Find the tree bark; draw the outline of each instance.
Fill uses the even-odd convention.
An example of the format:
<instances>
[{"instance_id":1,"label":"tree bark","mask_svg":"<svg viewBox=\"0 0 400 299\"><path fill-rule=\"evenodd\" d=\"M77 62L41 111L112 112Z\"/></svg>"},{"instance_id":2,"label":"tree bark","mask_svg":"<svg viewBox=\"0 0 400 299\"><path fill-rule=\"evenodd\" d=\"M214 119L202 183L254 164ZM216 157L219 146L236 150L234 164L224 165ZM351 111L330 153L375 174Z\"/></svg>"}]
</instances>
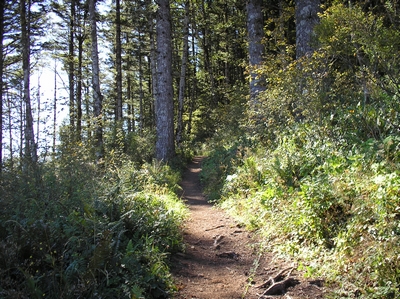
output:
<instances>
[{"instance_id":1,"label":"tree bark","mask_svg":"<svg viewBox=\"0 0 400 299\"><path fill-rule=\"evenodd\" d=\"M157 35L157 89L155 105L156 119L156 130L157 134L156 149L156 160L168 161L175 155L174 134L173 86L172 83L172 56L171 33L171 28L170 5L169 0L158 0L157 21L156 29Z\"/></svg>"},{"instance_id":2,"label":"tree bark","mask_svg":"<svg viewBox=\"0 0 400 299\"><path fill-rule=\"evenodd\" d=\"M176 142L178 146L182 143L183 139L183 122L184 100L185 92L186 74L188 57L189 35L189 1L186 1L185 7L184 31L183 44L182 55L181 66L181 70L179 86L178 103L178 112L177 127Z\"/></svg>"},{"instance_id":3,"label":"tree bark","mask_svg":"<svg viewBox=\"0 0 400 299\"><path fill-rule=\"evenodd\" d=\"M0 173L2 172L3 156L3 101L3 73L4 59L3 50L4 28L4 18L5 4L5 0L0 0L0 56L0 109Z\"/></svg>"},{"instance_id":4,"label":"tree bark","mask_svg":"<svg viewBox=\"0 0 400 299\"><path fill-rule=\"evenodd\" d=\"M56 150L56 140L57 120L57 61L55 58L54 63L54 85L53 104L53 127L52 146L52 153L55 154Z\"/></svg>"},{"instance_id":5,"label":"tree bark","mask_svg":"<svg viewBox=\"0 0 400 299\"><path fill-rule=\"evenodd\" d=\"M195 34L196 30L195 22L192 22L192 32L194 32L191 39L191 47L193 58L192 77L192 81L190 93L189 115L188 119L187 132L188 135L191 134L192 128L193 113L195 109L195 103L197 96L197 63L196 42L196 36L195 38L196 32ZM193 14L194 16L194 11Z\"/></svg>"},{"instance_id":6,"label":"tree bark","mask_svg":"<svg viewBox=\"0 0 400 299\"><path fill-rule=\"evenodd\" d=\"M74 71L75 67L74 62L74 53L75 31L75 18L76 14L75 9L76 7L75 0L71 0L70 7L69 31L68 50L68 73L69 95L69 114L70 128L71 136L75 135L75 82Z\"/></svg>"},{"instance_id":7,"label":"tree bark","mask_svg":"<svg viewBox=\"0 0 400 299\"><path fill-rule=\"evenodd\" d=\"M25 149L24 153L28 163L30 161L33 165L37 162L37 153L35 140L34 135L34 129L30 95L30 24L29 20L30 10L30 2L27 6L26 0L21 0L20 5L21 33L22 60L23 74L23 96L25 107L25 132L24 136L25 144Z\"/></svg>"},{"instance_id":8,"label":"tree bark","mask_svg":"<svg viewBox=\"0 0 400 299\"><path fill-rule=\"evenodd\" d=\"M82 136L82 97L83 75L83 44L85 37L83 33L81 32L78 38L78 62L77 77L76 100L76 132L77 140L81 142Z\"/></svg>"},{"instance_id":9,"label":"tree bark","mask_svg":"<svg viewBox=\"0 0 400 299\"><path fill-rule=\"evenodd\" d=\"M10 165L11 169L13 169L14 163L14 159L13 157L14 153L13 142L12 123L12 117L11 113L13 104L12 105L11 101L8 91L7 93L7 98L6 96L7 101L7 105L8 129L9 147ZM22 112L20 117L21 118L22 116ZM22 122L21 125L22 127Z\"/></svg>"},{"instance_id":10,"label":"tree bark","mask_svg":"<svg viewBox=\"0 0 400 299\"><path fill-rule=\"evenodd\" d=\"M122 66L121 33L121 11L120 0L116 0L116 21L115 19L116 27L116 42L115 40L116 46L116 88L117 92L116 109L116 121L121 123L123 117L122 106Z\"/></svg>"},{"instance_id":11,"label":"tree bark","mask_svg":"<svg viewBox=\"0 0 400 299\"><path fill-rule=\"evenodd\" d=\"M154 23L152 18L149 18L150 43L150 53L149 66L151 70L151 74L149 77L149 92L151 93L152 97L154 100L149 102L149 115L151 118L151 128L155 128L155 105L157 90L158 89L157 84L157 62L156 44L154 30ZM151 7L149 4L149 8Z\"/></svg>"},{"instance_id":12,"label":"tree bark","mask_svg":"<svg viewBox=\"0 0 400 299\"><path fill-rule=\"evenodd\" d=\"M314 26L318 23L319 19L318 17L318 13L320 6L320 0L296 0L295 8L296 28L296 60L306 55L311 55L314 50L312 46L312 39Z\"/></svg>"},{"instance_id":13,"label":"tree bark","mask_svg":"<svg viewBox=\"0 0 400 299\"><path fill-rule=\"evenodd\" d=\"M246 7L247 13L247 23L249 50L249 57L250 79L250 106L258 106L258 97L259 93L265 90L265 83L263 78L259 75L257 71L263 61L264 47L262 43L262 40L264 36L263 23L264 25L262 0L249 0Z\"/></svg>"},{"instance_id":14,"label":"tree bark","mask_svg":"<svg viewBox=\"0 0 400 299\"><path fill-rule=\"evenodd\" d=\"M138 55L139 73L139 123L139 131L140 135L142 135L144 126L144 118L145 120L144 111L144 107L143 103L144 99L143 84L143 73L142 52L142 41L141 32L140 29L138 33L139 41Z\"/></svg>"},{"instance_id":15,"label":"tree bark","mask_svg":"<svg viewBox=\"0 0 400 299\"><path fill-rule=\"evenodd\" d=\"M97 30L96 9L95 5L96 0L89 0L89 11L91 27L91 46L92 68L92 85L94 105L93 114L94 112L94 127L95 149L95 153L97 162L102 159L104 155L103 142L102 114L102 98L100 86L100 81L99 58L98 53Z\"/></svg>"}]
</instances>

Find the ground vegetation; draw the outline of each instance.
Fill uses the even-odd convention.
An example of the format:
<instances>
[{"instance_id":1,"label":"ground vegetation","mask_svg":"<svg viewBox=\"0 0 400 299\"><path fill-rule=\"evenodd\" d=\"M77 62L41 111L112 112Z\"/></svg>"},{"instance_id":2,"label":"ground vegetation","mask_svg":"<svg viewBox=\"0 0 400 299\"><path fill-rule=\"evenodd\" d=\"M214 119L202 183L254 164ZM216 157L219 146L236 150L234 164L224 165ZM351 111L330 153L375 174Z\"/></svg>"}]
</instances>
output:
<instances>
[{"instance_id":1,"label":"ground vegetation","mask_svg":"<svg viewBox=\"0 0 400 299\"><path fill-rule=\"evenodd\" d=\"M397 23L386 24L394 12L387 2L385 14L377 15L357 5L347 6L337 2L319 14L320 21L315 29L314 54L294 60L284 54L273 54L283 62L279 68L268 59L262 72L267 77L268 88L261 97L264 109L248 111L257 116L243 119L242 126L251 131L238 140L222 143L218 140L204 164L202 177L210 200L214 201L234 215L249 228L257 231L262 235L269 250L297 260L299 269L305 270L307 276L322 276L335 290L331 296L335 298L395 298L399 296L399 183L399 133L397 73L399 69L391 54L399 50L397 39Z\"/></svg>"}]
</instances>

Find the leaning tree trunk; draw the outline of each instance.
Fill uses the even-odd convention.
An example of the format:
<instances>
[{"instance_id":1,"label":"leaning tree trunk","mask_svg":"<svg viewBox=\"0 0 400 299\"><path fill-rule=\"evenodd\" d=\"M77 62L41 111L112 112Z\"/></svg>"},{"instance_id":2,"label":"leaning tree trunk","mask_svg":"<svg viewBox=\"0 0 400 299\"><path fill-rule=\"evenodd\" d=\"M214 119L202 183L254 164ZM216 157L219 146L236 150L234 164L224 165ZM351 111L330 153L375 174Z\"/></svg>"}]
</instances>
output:
<instances>
[{"instance_id":1,"label":"leaning tree trunk","mask_svg":"<svg viewBox=\"0 0 400 299\"><path fill-rule=\"evenodd\" d=\"M95 153L97 162L102 159L104 155L103 142L102 115L102 97L100 87L100 79L99 60L98 51L97 32L97 28L95 2L97 0L89 0L89 9L91 28L91 40L92 74L92 83L94 106L94 127L95 149Z\"/></svg>"},{"instance_id":2,"label":"leaning tree trunk","mask_svg":"<svg viewBox=\"0 0 400 299\"><path fill-rule=\"evenodd\" d=\"M158 0L157 21L156 29L157 37L157 58L156 73L157 87L155 103L157 140L156 143L156 159L166 161L170 160L175 155L174 134L174 118L172 72L172 56L171 33L171 26L170 7L169 0Z\"/></svg>"}]
</instances>

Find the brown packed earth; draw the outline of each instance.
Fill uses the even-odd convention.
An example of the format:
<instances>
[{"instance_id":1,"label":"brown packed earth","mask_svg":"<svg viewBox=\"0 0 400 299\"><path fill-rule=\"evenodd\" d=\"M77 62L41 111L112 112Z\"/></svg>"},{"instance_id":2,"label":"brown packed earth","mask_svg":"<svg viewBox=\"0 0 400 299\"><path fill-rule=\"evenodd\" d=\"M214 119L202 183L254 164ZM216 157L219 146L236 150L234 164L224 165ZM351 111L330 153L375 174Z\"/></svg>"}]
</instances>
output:
<instances>
[{"instance_id":1,"label":"brown packed earth","mask_svg":"<svg viewBox=\"0 0 400 299\"><path fill-rule=\"evenodd\" d=\"M214 207L207 202L202 192L199 177L202 158L196 157L185 172L181 183L182 189L182 197L190 208L190 216L186 223L184 232L185 252L176 254L172 258L172 273L179 290L174 298L179 299L232 299L241 298L252 299L281 298L291 299L318 298L324 298L325 291L322 280L306 280L301 272L297 271L294 265L276 258L273 254L264 252L260 253L260 244L255 234L247 231L237 223L223 211Z\"/></svg>"}]
</instances>

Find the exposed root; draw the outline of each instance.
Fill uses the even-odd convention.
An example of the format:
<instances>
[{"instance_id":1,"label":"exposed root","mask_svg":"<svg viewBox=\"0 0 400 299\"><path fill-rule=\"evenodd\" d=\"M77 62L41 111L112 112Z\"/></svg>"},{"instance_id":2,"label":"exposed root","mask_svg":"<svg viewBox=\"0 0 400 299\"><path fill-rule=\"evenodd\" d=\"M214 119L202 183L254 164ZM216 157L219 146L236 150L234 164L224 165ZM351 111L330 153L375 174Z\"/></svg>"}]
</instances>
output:
<instances>
[{"instance_id":1,"label":"exposed root","mask_svg":"<svg viewBox=\"0 0 400 299\"><path fill-rule=\"evenodd\" d=\"M264 297L262 296L272 295L276 295L285 293L287 288L292 286L296 284L297 282L298 281L293 278L290 277L280 282L277 282L272 285L259 297L260 299Z\"/></svg>"},{"instance_id":2,"label":"exposed root","mask_svg":"<svg viewBox=\"0 0 400 299\"><path fill-rule=\"evenodd\" d=\"M218 225L218 226L207 229L205 229L205 231L209 231L220 228L225 227L225 225Z\"/></svg>"},{"instance_id":3,"label":"exposed root","mask_svg":"<svg viewBox=\"0 0 400 299\"><path fill-rule=\"evenodd\" d=\"M224 237L223 235L217 235L216 237L215 235L214 243L213 245L214 249L220 249L221 241Z\"/></svg>"},{"instance_id":4,"label":"exposed root","mask_svg":"<svg viewBox=\"0 0 400 299\"><path fill-rule=\"evenodd\" d=\"M259 298L260 299L265 299L266 297L264 296L282 294L286 292L286 289L297 284L298 282L297 280L291 277L290 276L294 268L290 267L291 268L284 269L277 274L273 277L271 277L256 288L261 288L268 287L262 294ZM282 278L287 271L286 278Z\"/></svg>"},{"instance_id":5,"label":"exposed root","mask_svg":"<svg viewBox=\"0 0 400 299\"><path fill-rule=\"evenodd\" d=\"M289 271L286 277L289 277L294 268L292 267L290 267L282 270L277 274L273 277L271 277L267 280L258 286L255 287L258 288L264 288L271 285L275 283L275 281L279 281L283 279L283 274L288 271Z\"/></svg>"},{"instance_id":6,"label":"exposed root","mask_svg":"<svg viewBox=\"0 0 400 299\"><path fill-rule=\"evenodd\" d=\"M233 252L225 252L217 254L215 255L218 257L222 258L226 258L238 260L240 256L240 255L232 251Z\"/></svg>"}]
</instances>

